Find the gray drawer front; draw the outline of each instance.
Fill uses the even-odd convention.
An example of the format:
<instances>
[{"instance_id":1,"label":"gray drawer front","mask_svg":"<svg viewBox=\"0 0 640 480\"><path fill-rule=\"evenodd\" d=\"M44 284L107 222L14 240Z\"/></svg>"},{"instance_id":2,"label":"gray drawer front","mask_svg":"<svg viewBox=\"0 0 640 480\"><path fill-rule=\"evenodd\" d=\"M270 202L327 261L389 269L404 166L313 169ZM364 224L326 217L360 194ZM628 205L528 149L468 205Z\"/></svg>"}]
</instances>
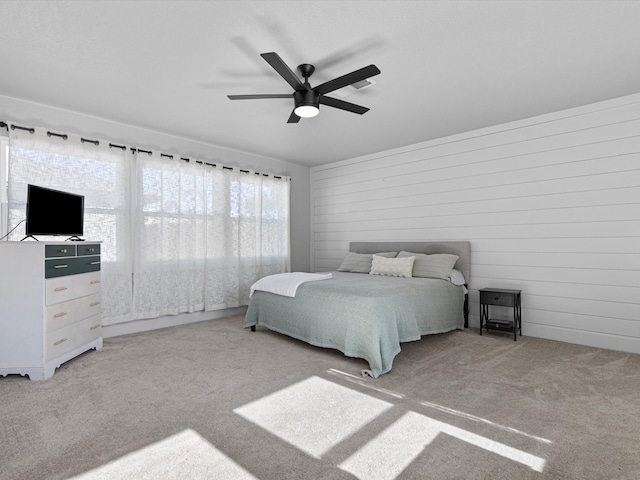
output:
<instances>
[{"instance_id":1,"label":"gray drawer front","mask_svg":"<svg viewBox=\"0 0 640 480\"><path fill-rule=\"evenodd\" d=\"M77 254L78 256L91 255L98 255L101 253L100 250L100 244L85 244L81 245L77 245Z\"/></svg>"},{"instance_id":2,"label":"gray drawer front","mask_svg":"<svg viewBox=\"0 0 640 480\"><path fill-rule=\"evenodd\" d=\"M68 275L72 275L100 270L100 256L89 256L85 257L78 257L70 258L45 260L45 278L53 278Z\"/></svg>"},{"instance_id":3,"label":"gray drawer front","mask_svg":"<svg viewBox=\"0 0 640 480\"><path fill-rule=\"evenodd\" d=\"M45 258L66 257L72 257L76 256L76 245L45 245Z\"/></svg>"},{"instance_id":4,"label":"gray drawer front","mask_svg":"<svg viewBox=\"0 0 640 480\"><path fill-rule=\"evenodd\" d=\"M515 295L506 293L494 292L480 292L480 302L484 304L492 305L505 306L515 306Z\"/></svg>"}]
</instances>

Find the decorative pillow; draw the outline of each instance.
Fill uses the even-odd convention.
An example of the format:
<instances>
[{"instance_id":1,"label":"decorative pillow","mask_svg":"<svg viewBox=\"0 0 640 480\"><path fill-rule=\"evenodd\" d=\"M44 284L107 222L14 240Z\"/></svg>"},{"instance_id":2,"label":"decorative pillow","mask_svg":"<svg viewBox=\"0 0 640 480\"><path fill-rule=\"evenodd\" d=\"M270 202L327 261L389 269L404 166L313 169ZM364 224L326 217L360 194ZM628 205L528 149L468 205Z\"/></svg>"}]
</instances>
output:
<instances>
[{"instance_id":1,"label":"decorative pillow","mask_svg":"<svg viewBox=\"0 0 640 480\"><path fill-rule=\"evenodd\" d=\"M458 285L465 285L466 281L462 272L456 269L452 269L450 275L449 274L449 279L453 284ZM415 266L415 261L414 264Z\"/></svg>"},{"instance_id":2,"label":"decorative pillow","mask_svg":"<svg viewBox=\"0 0 640 480\"><path fill-rule=\"evenodd\" d=\"M345 257L338 270L342 272L361 273L369 273L371 269L373 254L361 254L349 252ZM384 252L375 254L383 257L392 258L396 257L397 252Z\"/></svg>"},{"instance_id":3,"label":"decorative pillow","mask_svg":"<svg viewBox=\"0 0 640 480\"><path fill-rule=\"evenodd\" d=\"M414 263L415 257L396 258L388 258L377 255L373 255L372 265L370 273L372 275L380 275L402 277L411 277Z\"/></svg>"},{"instance_id":4,"label":"decorative pillow","mask_svg":"<svg viewBox=\"0 0 640 480\"><path fill-rule=\"evenodd\" d=\"M459 257L457 255L445 254L419 254L402 251L398 254L398 258L403 258L413 256L415 259L412 276L416 277L429 278L436 278L448 280L450 273Z\"/></svg>"}]
</instances>

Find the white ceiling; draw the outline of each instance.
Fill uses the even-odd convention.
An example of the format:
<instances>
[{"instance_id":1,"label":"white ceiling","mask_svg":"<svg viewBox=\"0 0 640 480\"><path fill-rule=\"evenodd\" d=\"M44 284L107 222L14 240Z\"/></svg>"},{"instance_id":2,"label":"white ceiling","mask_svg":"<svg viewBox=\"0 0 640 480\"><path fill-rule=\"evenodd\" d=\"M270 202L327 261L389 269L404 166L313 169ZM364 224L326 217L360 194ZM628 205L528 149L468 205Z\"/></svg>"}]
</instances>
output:
<instances>
[{"instance_id":1,"label":"white ceiling","mask_svg":"<svg viewBox=\"0 0 640 480\"><path fill-rule=\"evenodd\" d=\"M640 92L640 1L176 1L5 1L0 1L0 94L310 166L318 165L497 124ZM294 71L299 63L315 64L312 86L373 63L383 72L374 78L376 84L344 99L372 109L362 116L323 106L319 116L293 124L286 123L293 106L289 99L230 101L226 94L291 93L291 88L258 54L275 50Z\"/></svg>"}]
</instances>

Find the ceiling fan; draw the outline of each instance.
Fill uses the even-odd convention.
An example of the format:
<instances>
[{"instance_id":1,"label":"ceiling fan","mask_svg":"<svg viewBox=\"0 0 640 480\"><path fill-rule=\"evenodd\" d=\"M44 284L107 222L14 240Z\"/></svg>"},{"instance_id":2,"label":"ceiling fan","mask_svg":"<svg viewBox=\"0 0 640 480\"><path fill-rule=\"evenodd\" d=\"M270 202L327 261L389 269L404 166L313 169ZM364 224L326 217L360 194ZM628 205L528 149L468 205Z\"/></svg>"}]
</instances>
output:
<instances>
[{"instance_id":1,"label":"ceiling fan","mask_svg":"<svg viewBox=\"0 0 640 480\"><path fill-rule=\"evenodd\" d=\"M362 115L370 109L338 99L326 96L326 94L344 87L364 80L381 73L375 65L370 65L334 79L312 88L308 80L315 70L315 66L308 64L302 64L297 67L300 74L304 79L304 84L286 64L276 52L262 53L261 55L282 78L293 87L294 93L287 94L227 95L230 100L294 98L294 109L286 123L297 123L302 118L309 118L319 114L319 104L321 104Z\"/></svg>"}]
</instances>

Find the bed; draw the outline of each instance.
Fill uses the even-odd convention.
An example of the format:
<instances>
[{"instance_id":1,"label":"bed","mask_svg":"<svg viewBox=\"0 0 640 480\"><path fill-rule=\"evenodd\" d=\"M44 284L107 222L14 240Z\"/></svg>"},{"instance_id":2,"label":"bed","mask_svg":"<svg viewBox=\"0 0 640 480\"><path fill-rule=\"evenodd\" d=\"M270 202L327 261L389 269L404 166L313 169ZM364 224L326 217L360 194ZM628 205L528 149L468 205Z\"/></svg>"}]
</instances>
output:
<instances>
[{"instance_id":1,"label":"bed","mask_svg":"<svg viewBox=\"0 0 640 480\"><path fill-rule=\"evenodd\" d=\"M435 278L406 278L337 271L331 273L331 278L299 284L294 298L258 290L252 294L245 318L244 327L254 329L258 325L319 347L336 349L350 357L362 358L369 363L369 369L363 370L361 374L375 378L391 370L394 358L401 350L400 343L419 340L423 335L443 333L468 326L468 299L465 286ZM383 252L407 252L430 255L440 253L459 256L453 268L461 272L465 279L469 279L470 242L351 242L349 251L358 254L373 254Z\"/></svg>"}]
</instances>

